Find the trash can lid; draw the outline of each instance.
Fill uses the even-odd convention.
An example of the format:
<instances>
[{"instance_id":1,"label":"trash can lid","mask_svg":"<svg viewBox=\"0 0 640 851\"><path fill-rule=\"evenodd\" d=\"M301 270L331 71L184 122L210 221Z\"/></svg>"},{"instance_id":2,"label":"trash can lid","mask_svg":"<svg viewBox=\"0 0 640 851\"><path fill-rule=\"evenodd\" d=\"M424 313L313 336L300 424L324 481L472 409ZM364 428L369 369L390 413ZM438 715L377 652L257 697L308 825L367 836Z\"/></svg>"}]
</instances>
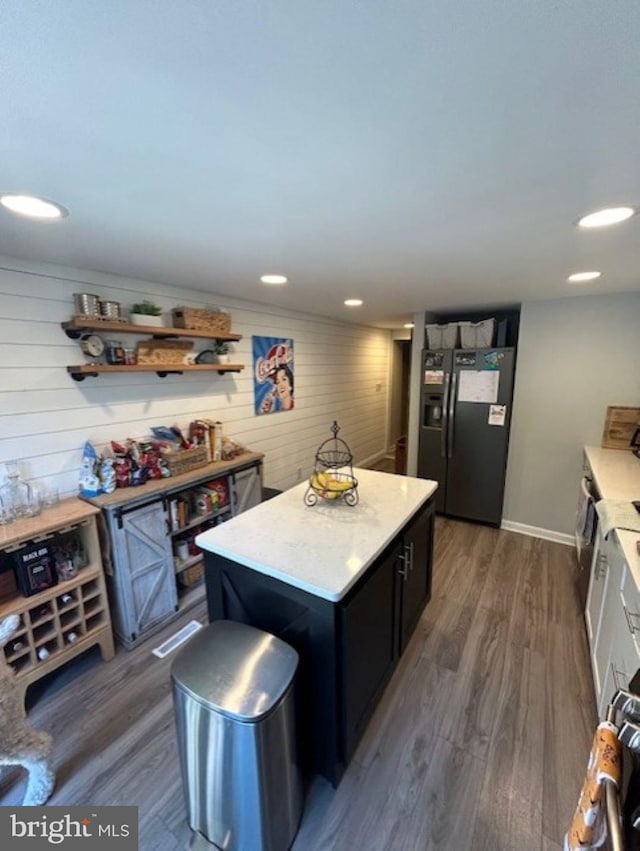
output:
<instances>
[{"instance_id":1,"label":"trash can lid","mask_svg":"<svg viewBox=\"0 0 640 851\"><path fill-rule=\"evenodd\" d=\"M246 722L255 722L269 713L278 702L291 683L298 663L298 654L292 647L271 634L248 625L220 619L197 632L179 652L171 667L171 674L176 685L202 704L230 718Z\"/></svg>"}]
</instances>

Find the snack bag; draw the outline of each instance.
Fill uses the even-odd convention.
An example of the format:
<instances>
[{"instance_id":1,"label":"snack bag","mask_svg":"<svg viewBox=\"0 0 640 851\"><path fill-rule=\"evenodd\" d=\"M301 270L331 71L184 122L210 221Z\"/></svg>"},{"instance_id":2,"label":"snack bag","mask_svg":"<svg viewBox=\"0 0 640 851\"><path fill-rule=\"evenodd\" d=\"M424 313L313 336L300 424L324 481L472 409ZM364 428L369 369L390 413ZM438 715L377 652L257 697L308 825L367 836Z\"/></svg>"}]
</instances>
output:
<instances>
[{"instance_id":1,"label":"snack bag","mask_svg":"<svg viewBox=\"0 0 640 851\"><path fill-rule=\"evenodd\" d=\"M103 458L99 466L99 478L102 492L107 493L112 493L116 488L116 475L114 467L114 458Z\"/></svg>"},{"instance_id":2,"label":"snack bag","mask_svg":"<svg viewBox=\"0 0 640 851\"><path fill-rule=\"evenodd\" d=\"M93 497L98 496L101 492L100 482L98 474L98 469L99 457L91 443L87 441L84 446L83 455L81 463L79 481L79 491L82 496Z\"/></svg>"},{"instance_id":3,"label":"snack bag","mask_svg":"<svg viewBox=\"0 0 640 851\"><path fill-rule=\"evenodd\" d=\"M229 505L229 493L226 479L217 479L206 483L203 487L218 495L218 507L223 507Z\"/></svg>"}]
</instances>

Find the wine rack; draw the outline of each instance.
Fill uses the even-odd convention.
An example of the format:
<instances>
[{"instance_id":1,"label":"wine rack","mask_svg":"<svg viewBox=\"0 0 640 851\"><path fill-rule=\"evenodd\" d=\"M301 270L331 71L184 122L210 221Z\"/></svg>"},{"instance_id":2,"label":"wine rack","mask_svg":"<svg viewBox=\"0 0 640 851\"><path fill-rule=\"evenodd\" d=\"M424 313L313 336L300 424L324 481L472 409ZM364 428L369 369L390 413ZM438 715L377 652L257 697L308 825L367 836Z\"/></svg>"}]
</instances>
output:
<instances>
[{"instance_id":1,"label":"wine rack","mask_svg":"<svg viewBox=\"0 0 640 851\"><path fill-rule=\"evenodd\" d=\"M21 690L23 699L29 685L95 644L100 646L102 658L106 661L114 657L114 649L109 608L96 525L97 509L77 499L69 499L35 517L17 521L9 526L0 527L0 551L9 555L28 543L48 540L56 534L71 531L79 533L87 558L87 565L79 570L76 576L30 597L24 597L18 592L0 601L0 620L12 614L17 614L20 620L18 628L0 651L5 661L16 673L16 686Z\"/></svg>"}]
</instances>

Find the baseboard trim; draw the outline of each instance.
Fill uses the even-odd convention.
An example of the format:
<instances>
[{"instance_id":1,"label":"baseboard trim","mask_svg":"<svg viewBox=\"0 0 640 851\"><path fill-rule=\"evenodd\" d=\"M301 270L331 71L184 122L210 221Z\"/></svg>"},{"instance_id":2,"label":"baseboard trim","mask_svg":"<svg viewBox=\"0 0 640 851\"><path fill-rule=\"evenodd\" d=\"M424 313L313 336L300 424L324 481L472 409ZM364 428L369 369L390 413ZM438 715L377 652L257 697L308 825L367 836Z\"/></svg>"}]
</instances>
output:
<instances>
[{"instance_id":1,"label":"baseboard trim","mask_svg":"<svg viewBox=\"0 0 640 851\"><path fill-rule=\"evenodd\" d=\"M379 461L386 457L386 451L380 451L358 462L353 465L362 468L368 468Z\"/></svg>"},{"instance_id":2,"label":"baseboard trim","mask_svg":"<svg viewBox=\"0 0 640 851\"><path fill-rule=\"evenodd\" d=\"M534 526L507 520L503 520L501 524L501 529L562 544L568 546L575 547L575 537L572 535Z\"/></svg>"}]
</instances>

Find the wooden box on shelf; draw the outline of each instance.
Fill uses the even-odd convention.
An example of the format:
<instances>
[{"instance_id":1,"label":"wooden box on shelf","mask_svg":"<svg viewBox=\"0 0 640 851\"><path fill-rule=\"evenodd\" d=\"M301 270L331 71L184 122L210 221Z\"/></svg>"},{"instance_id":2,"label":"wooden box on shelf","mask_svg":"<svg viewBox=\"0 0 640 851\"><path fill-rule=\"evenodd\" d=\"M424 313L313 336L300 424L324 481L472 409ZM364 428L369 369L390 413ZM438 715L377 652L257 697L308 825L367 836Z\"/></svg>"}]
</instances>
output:
<instances>
[{"instance_id":1,"label":"wooden box on shelf","mask_svg":"<svg viewBox=\"0 0 640 851\"><path fill-rule=\"evenodd\" d=\"M185 357L193 348L193 341L172 340L153 340L138 342L136 349L136 363L140 365L184 365L185 361Z\"/></svg>"},{"instance_id":2,"label":"wooden box on shelf","mask_svg":"<svg viewBox=\"0 0 640 851\"><path fill-rule=\"evenodd\" d=\"M193 330L209 331L213 333L220 332L225 333L230 331L231 325L231 315L227 312L181 306L173 309L173 317L174 327Z\"/></svg>"},{"instance_id":3,"label":"wooden box on shelf","mask_svg":"<svg viewBox=\"0 0 640 851\"><path fill-rule=\"evenodd\" d=\"M201 581L204 577L204 565L203 560L200 560L177 573L177 577L178 581L182 587L192 587Z\"/></svg>"},{"instance_id":4,"label":"wooden box on shelf","mask_svg":"<svg viewBox=\"0 0 640 851\"><path fill-rule=\"evenodd\" d=\"M26 545L34 542L50 540L60 533L75 532L80 535L87 558L87 565L79 570L75 577L28 597L23 597L17 589L12 594L7 591L0 602L0 619L15 613L21 618L19 628L2 650L5 662L14 668L16 685L23 697L29 685L95 644L99 645L104 661L113 658L114 648L109 609L96 524L98 509L73 497L45 510L39 516L19 520L8 526L0 527L0 551L8 557Z\"/></svg>"}]
</instances>

